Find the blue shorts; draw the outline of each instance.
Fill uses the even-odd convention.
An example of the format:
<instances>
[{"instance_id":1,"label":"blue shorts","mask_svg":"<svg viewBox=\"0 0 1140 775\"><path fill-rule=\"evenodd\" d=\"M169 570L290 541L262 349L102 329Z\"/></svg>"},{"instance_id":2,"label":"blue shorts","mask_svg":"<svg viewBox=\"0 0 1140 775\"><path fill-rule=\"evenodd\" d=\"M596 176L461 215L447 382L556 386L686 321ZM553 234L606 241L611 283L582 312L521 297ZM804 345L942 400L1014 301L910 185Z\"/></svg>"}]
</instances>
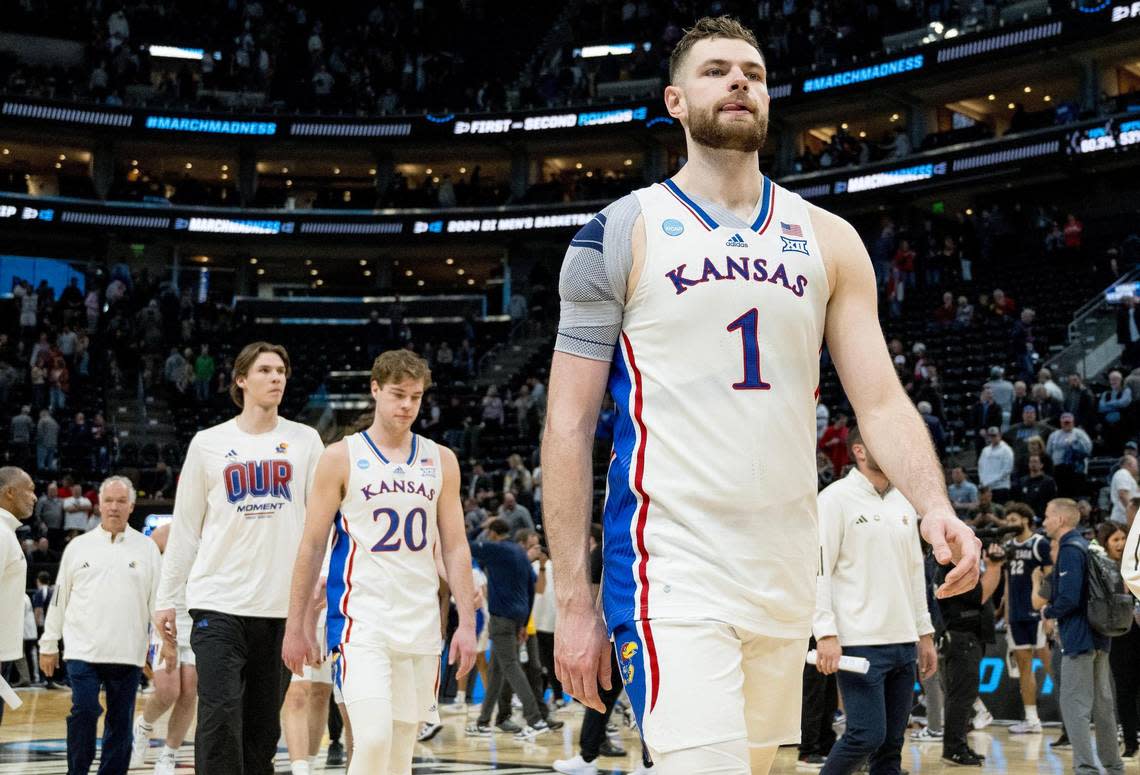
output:
<instances>
[{"instance_id":1,"label":"blue shorts","mask_svg":"<svg viewBox=\"0 0 1140 775\"><path fill-rule=\"evenodd\" d=\"M1041 620L1028 620L1024 621L1007 621L1007 638L1010 650L1031 649L1042 649L1047 645Z\"/></svg>"}]
</instances>

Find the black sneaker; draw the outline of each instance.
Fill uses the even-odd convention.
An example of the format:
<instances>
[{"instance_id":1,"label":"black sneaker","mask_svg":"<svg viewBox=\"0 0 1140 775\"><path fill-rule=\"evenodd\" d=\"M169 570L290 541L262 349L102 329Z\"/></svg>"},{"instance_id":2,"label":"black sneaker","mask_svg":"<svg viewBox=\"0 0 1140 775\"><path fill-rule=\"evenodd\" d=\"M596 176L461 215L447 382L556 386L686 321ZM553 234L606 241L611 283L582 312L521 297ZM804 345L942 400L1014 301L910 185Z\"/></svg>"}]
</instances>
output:
<instances>
[{"instance_id":1,"label":"black sneaker","mask_svg":"<svg viewBox=\"0 0 1140 775\"><path fill-rule=\"evenodd\" d=\"M498 724L497 727L499 731L507 733L517 733L521 731L522 727L508 719Z\"/></svg>"},{"instance_id":2,"label":"black sneaker","mask_svg":"<svg viewBox=\"0 0 1140 775\"><path fill-rule=\"evenodd\" d=\"M1122 755L1122 759L1131 761L1137 758L1138 749L1135 747L1130 748L1126 747Z\"/></svg>"},{"instance_id":3,"label":"black sneaker","mask_svg":"<svg viewBox=\"0 0 1140 775\"><path fill-rule=\"evenodd\" d=\"M544 720L549 730L554 731L561 729L565 726L563 721L548 718Z\"/></svg>"},{"instance_id":4,"label":"black sneaker","mask_svg":"<svg viewBox=\"0 0 1140 775\"><path fill-rule=\"evenodd\" d=\"M332 741L329 746L326 759L326 766L341 766L345 764L345 752L343 746L340 741Z\"/></svg>"},{"instance_id":5,"label":"black sneaker","mask_svg":"<svg viewBox=\"0 0 1140 775\"><path fill-rule=\"evenodd\" d=\"M608 738L599 746L598 753L600 757L625 757L627 754L626 750L618 744Z\"/></svg>"},{"instance_id":6,"label":"black sneaker","mask_svg":"<svg viewBox=\"0 0 1140 775\"><path fill-rule=\"evenodd\" d=\"M1064 731L1058 739L1051 743L1051 747L1055 749L1061 748L1066 749L1071 749L1071 744L1066 732L1065 734Z\"/></svg>"},{"instance_id":7,"label":"black sneaker","mask_svg":"<svg viewBox=\"0 0 1140 775\"><path fill-rule=\"evenodd\" d=\"M818 754L810 754L810 755L798 757L796 765L797 769L818 770L822 768L826 760L825 757Z\"/></svg>"},{"instance_id":8,"label":"black sneaker","mask_svg":"<svg viewBox=\"0 0 1140 775\"><path fill-rule=\"evenodd\" d=\"M973 766L978 767L982 766L984 759L972 751L967 750L955 752L949 755L943 754L942 760L958 766Z\"/></svg>"}]
</instances>

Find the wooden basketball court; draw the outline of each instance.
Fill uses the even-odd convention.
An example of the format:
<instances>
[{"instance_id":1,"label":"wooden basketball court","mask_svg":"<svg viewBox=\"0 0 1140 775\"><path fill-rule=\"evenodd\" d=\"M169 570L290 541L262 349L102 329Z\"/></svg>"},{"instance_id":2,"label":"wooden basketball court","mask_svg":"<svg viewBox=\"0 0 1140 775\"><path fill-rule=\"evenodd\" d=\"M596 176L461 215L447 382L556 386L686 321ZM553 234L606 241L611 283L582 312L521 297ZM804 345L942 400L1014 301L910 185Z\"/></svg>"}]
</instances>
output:
<instances>
[{"instance_id":1,"label":"wooden basketball court","mask_svg":"<svg viewBox=\"0 0 1140 775\"><path fill-rule=\"evenodd\" d=\"M495 773L526 775L551 772L550 763L557 759L573 757L577 752L577 736L583 711L577 705L560 711L556 717L566 722L564 729L543 736L531 743L518 743L508 734L497 734L489 739L469 739L462 734L467 717L461 712L444 712L444 728L432 741L417 746L414 775L450 773L472 775ZM0 730L0 775L64 775L66 771L65 738L70 692L30 689L19 691L25 705L15 712L7 708ZM1073 770L1069 750L1053 751L1049 743L1060 733L1055 724L1042 735L1010 735L1004 726L997 724L971 735L971 746L987 757L983 772L1016 775L1038 773L1054 775ZM940 743L915 743L908 739L903 752L903 767L913 775L946 770L969 771L940 761ZM611 775L622 775L634 771L640 763L638 739L635 730L626 729L617 718L627 756L621 759L599 759L599 771ZM794 747L780 751L773 773L813 772L797 768ZM180 752L178 773L193 773L193 744L187 743ZM277 772L289 772L283 742L277 760ZM152 744L158 746L165 729L164 721L159 721ZM145 767L130 770L134 773L150 773L153 768L153 757ZM327 773L344 773L344 767L326 768ZM1124 763L1129 771L1138 767L1134 760ZM477 706L468 706L472 720L477 713Z\"/></svg>"}]
</instances>

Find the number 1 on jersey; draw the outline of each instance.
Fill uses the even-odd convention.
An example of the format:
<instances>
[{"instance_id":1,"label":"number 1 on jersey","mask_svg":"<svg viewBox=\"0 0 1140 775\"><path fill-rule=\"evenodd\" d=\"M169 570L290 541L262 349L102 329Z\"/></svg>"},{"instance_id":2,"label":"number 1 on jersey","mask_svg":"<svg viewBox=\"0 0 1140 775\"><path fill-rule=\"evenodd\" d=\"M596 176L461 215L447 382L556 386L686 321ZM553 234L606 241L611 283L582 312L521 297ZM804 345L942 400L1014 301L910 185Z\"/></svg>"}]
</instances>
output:
<instances>
[{"instance_id":1,"label":"number 1 on jersey","mask_svg":"<svg viewBox=\"0 0 1140 775\"><path fill-rule=\"evenodd\" d=\"M758 336L758 322L759 314L757 308L753 308L732 322L727 327L727 331L731 332L740 330L743 344L744 381L732 384L734 390L767 390L771 388L770 384L762 381L760 371L760 354Z\"/></svg>"}]
</instances>

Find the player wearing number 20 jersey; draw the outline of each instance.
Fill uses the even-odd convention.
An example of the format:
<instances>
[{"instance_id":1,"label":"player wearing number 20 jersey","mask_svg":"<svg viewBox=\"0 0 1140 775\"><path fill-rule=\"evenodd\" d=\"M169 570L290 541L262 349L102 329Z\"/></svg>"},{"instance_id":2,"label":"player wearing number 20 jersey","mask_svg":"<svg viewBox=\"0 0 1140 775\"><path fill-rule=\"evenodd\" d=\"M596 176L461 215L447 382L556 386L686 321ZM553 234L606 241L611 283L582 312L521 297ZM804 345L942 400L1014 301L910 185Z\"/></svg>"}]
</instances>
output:
<instances>
[{"instance_id":1,"label":"player wearing number 20 jersey","mask_svg":"<svg viewBox=\"0 0 1140 775\"><path fill-rule=\"evenodd\" d=\"M435 443L418 435L413 437L411 452L406 459L390 460L382 453L366 431L346 437L349 465L348 484L335 527L327 584L327 634L330 653L347 643L372 643L405 654L437 655L440 651L438 580L434 551L438 538L436 505L443 486L440 453Z\"/></svg>"}]
</instances>

